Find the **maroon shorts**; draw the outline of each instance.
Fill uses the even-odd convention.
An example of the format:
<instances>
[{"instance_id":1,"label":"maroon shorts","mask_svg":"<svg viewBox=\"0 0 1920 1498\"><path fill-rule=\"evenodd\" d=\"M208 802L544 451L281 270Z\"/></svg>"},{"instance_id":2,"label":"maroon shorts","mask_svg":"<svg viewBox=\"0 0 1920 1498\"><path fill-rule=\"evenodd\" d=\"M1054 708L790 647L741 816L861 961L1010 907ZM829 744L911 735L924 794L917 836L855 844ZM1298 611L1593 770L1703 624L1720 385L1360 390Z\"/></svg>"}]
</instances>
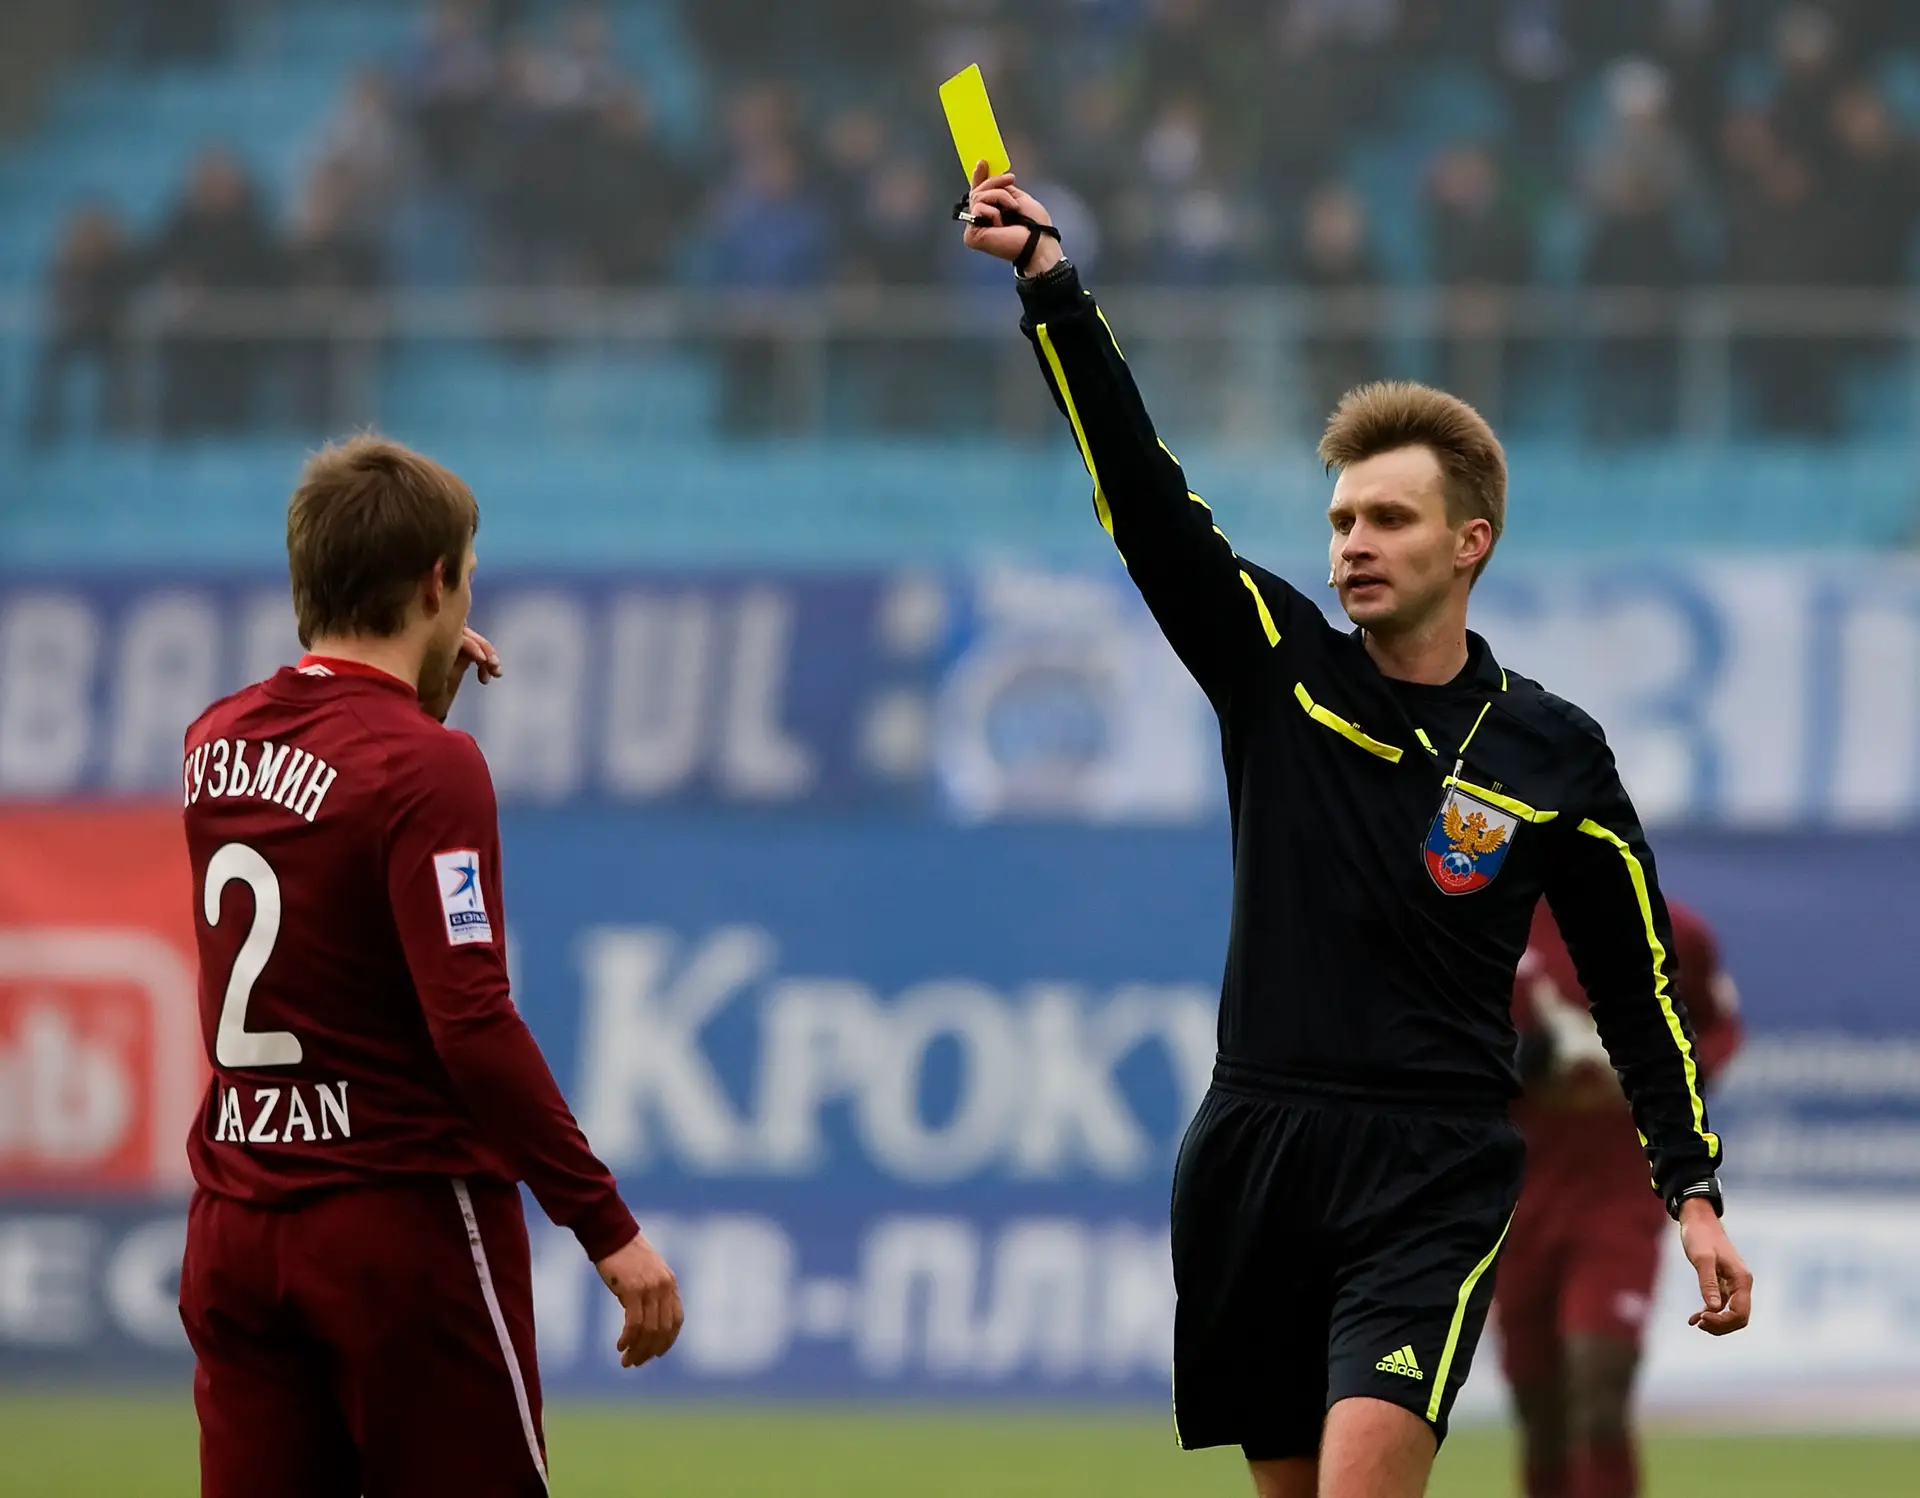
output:
<instances>
[{"instance_id":1,"label":"maroon shorts","mask_svg":"<svg viewBox=\"0 0 1920 1498\"><path fill-rule=\"evenodd\" d=\"M1586 1333L1640 1346L1655 1291L1663 1245L1671 1225L1662 1206L1642 1184L1630 1196L1598 1190L1589 1194L1524 1192L1500 1260L1494 1309L1508 1381L1519 1386L1555 1376L1567 1336Z\"/></svg>"},{"instance_id":2,"label":"maroon shorts","mask_svg":"<svg viewBox=\"0 0 1920 1498\"><path fill-rule=\"evenodd\" d=\"M196 1354L195 1399L201 1428L202 1498L535 1498L546 1493L540 1393L535 1358L529 1245L518 1190L498 1182L439 1178L332 1192L292 1206L266 1208L198 1192L191 1205L181 1292L181 1314Z\"/></svg>"}]
</instances>

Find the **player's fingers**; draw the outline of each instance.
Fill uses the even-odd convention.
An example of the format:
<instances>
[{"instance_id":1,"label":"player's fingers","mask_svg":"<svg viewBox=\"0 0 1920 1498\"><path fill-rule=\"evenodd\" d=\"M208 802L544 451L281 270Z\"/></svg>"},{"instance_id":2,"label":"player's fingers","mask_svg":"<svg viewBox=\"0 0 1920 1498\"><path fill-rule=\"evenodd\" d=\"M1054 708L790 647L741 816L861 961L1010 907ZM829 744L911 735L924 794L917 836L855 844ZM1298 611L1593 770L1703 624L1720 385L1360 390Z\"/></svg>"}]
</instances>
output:
<instances>
[{"instance_id":1,"label":"player's fingers","mask_svg":"<svg viewBox=\"0 0 1920 1498\"><path fill-rule=\"evenodd\" d=\"M1709 1254L1696 1266L1702 1303L1708 1312L1718 1312L1724 1304L1724 1297L1721 1289L1719 1264L1716 1256Z\"/></svg>"}]
</instances>

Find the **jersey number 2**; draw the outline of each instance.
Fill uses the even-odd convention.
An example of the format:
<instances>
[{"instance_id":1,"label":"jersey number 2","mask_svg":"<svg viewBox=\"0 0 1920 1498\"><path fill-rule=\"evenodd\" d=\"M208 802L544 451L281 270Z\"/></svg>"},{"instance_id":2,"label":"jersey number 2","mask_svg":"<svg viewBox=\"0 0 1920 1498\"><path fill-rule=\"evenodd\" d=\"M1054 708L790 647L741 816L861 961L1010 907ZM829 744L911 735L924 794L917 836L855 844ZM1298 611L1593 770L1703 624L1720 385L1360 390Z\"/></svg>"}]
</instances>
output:
<instances>
[{"instance_id":1,"label":"jersey number 2","mask_svg":"<svg viewBox=\"0 0 1920 1498\"><path fill-rule=\"evenodd\" d=\"M300 1039L289 1031L248 1032L245 1024L253 986L264 969L277 939L282 911L280 887L274 871L261 854L251 847L237 842L223 845L208 862L204 892L204 913L209 926L219 925L222 894L227 884L237 881L248 885L255 898L254 920L236 956L226 989L216 1035L215 1056L220 1067L239 1069L297 1065L304 1056Z\"/></svg>"}]
</instances>

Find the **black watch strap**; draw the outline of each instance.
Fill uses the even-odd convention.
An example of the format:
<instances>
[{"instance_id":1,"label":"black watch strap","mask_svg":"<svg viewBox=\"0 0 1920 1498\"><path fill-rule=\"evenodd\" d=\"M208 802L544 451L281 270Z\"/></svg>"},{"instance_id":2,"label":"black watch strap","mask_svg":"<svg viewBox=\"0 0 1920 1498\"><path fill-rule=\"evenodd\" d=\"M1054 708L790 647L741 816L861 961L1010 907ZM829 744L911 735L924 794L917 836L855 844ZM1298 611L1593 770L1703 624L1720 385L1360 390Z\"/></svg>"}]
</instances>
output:
<instances>
[{"instance_id":1,"label":"black watch strap","mask_svg":"<svg viewBox=\"0 0 1920 1498\"><path fill-rule=\"evenodd\" d=\"M1678 1221L1683 1203L1690 1199L1701 1198L1710 1202L1718 1218L1724 1216L1724 1199L1717 1177L1711 1176L1679 1185L1672 1189L1665 1200L1669 1215Z\"/></svg>"}]
</instances>

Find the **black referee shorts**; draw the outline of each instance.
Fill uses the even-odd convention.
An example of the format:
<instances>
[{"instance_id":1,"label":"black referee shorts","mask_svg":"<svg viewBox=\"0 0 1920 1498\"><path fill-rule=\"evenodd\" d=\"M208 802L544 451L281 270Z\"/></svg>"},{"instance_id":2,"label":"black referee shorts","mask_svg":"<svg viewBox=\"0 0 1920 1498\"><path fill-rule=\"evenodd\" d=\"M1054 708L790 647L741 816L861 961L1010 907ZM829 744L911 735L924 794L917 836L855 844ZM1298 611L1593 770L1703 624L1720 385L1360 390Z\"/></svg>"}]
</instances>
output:
<instances>
[{"instance_id":1,"label":"black referee shorts","mask_svg":"<svg viewBox=\"0 0 1920 1498\"><path fill-rule=\"evenodd\" d=\"M1243 1095L1215 1083L1186 1133L1175 1174L1171 1234L1177 1301L1173 1395L1176 1431L1186 1449L1238 1443L1250 1460L1310 1456L1318 1452L1325 1413L1338 1400L1363 1395L1403 1405L1444 1438L1449 1410L1467 1376L1493 1295L1495 1261L1518 1198L1525 1155L1520 1133L1504 1116L1385 1111L1372 1104Z\"/></svg>"}]
</instances>

